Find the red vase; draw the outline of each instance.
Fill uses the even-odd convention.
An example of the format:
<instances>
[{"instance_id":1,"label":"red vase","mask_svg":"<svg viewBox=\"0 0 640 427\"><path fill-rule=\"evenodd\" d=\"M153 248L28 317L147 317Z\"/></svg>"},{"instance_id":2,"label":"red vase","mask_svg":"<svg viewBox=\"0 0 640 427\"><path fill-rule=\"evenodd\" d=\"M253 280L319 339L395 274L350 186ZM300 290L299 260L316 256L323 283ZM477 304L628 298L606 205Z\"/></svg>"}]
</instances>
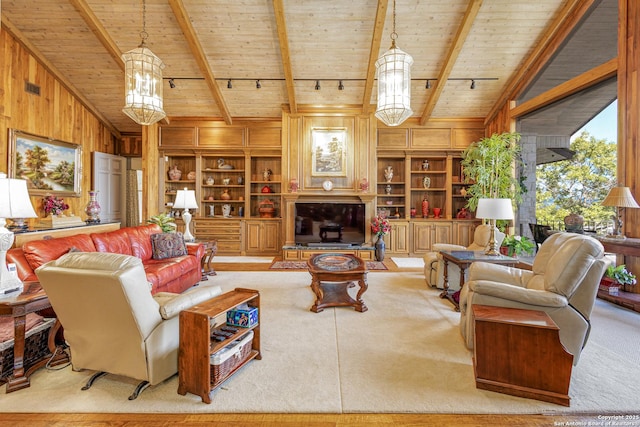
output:
<instances>
[{"instance_id":1,"label":"red vase","mask_svg":"<svg viewBox=\"0 0 640 427\"><path fill-rule=\"evenodd\" d=\"M429 202L426 197L425 197L422 202L422 217L424 218L428 218L429 208Z\"/></svg>"}]
</instances>

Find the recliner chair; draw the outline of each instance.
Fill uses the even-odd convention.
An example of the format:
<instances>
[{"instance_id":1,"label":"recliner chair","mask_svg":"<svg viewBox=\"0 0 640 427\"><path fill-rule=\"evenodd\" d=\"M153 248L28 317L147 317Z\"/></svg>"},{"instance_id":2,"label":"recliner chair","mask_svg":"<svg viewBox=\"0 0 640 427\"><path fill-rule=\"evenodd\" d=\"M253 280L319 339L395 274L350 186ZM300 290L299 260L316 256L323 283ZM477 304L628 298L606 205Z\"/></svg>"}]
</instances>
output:
<instances>
[{"instance_id":1,"label":"recliner chair","mask_svg":"<svg viewBox=\"0 0 640 427\"><path fill-rule=\"evenodd\" d=\"M74 252L65 255L38 268L36 273L64 330L65 339L70 349L72 366L75 371L86 369L97 371L82 389L88 389L97 378L108 373L129 377L142 381L128 399L133 401L147 386L157 384L174 375L178 371L179 315L181 311L220 294L222 290L217 286L203 286L178 294L161 292L152 296L141 259L127 255L93 252Z\"/></svg>"},{"instance_id":2,"label":"recliner chair","mask_svg":"<svg viewBox=\"0 0 640 427\"><path fill-rule=\"evenodd\" d=\"M429 252L424 255L424 272L427 285L442 289L444 286L444 262L439 252L445 250L464 250L475 251L486 250L490 239L491 226L487 224L483 224L477 226L474 232L474 241L467 247L453 244L437 243L432 246L433 252ZM448 275L449 289L454 291L459 289L460 277L460 269L455 265L448 263ZM495 238L498 248L502 243L506 235L495 228Z\"/></svg>"},{"instance_id":3,"label":"recliner chair","mask_svg":"<svg viewBox=\"0 0 640 427\"><path fill-rule=\"evenodd\" d=\"M522 269L481 262L474 263L470 266L468 279L460 294L460 331L468 348L472 350L474 343L474 317L471 308L472 304L526 309L546 312L559 328L559 338L566 351L573 355L573 364L577 365L580 354L588 339L590 328L590 317L595 301L600 281L609 262L604 256L604 249L601 243L592 237L570 233L555 233L546 239L535 258L531 271Z\"/></svg>"}]
</instances>

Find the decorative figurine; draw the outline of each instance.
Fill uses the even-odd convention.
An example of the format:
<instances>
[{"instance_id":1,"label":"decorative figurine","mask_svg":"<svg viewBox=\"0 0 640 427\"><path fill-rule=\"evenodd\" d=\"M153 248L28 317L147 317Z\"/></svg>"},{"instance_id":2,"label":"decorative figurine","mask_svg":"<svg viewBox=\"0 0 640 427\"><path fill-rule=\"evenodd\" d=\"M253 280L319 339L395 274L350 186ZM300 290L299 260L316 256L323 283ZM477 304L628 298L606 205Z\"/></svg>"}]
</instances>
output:
<instances>
[{"instance_id":1,"label":"decorative figurine","mask_svg":"<svg viewBox=\"0 0 640 427\"><path fill-rule=\"evenodd\" d=\"M225 164L225 160L223 158L219 158L217 161L218 169L234 169L234 166L229 164Z\"/></svg>"},{"instance_id":2,"label":"decorative figurine","mask_svg":"<svg viewBox=\"0 0 640 427\"><path fill-rule=\"evenodd\" d=\"M230 178L223 178L223 184L225 185L229 185L230 183Z\"/></svg>"},{"instance_id":3,"label":"decorative figurine","mask_svg":"<svg viewBox=\"0 0 640 427\"><path fill-rule=\"evenodd\" d=\"M227 204L224 204L222 207L223 217L228 218L232 217L231 216L230 211L231 213L231 205Z\"/></svg>"},{"instance_id":4,"label":"decorative figurine","mask_svg":"<svg viewBox=\"0 0 640 427\"><path fill-rule=\"evenodd\" d=\"M209 215L210 217L214 217L215 216L214 212L215 208L215 205L209 205Z\"/></svg>"},{"instance_id":5,"label":"decorative figurine","mask_svg":"<svg viewBox=\"0 0 640 427\"><path fill-rule=\"evenodd\" d=\"M195 180L196 176L196 172L194 171L190 171L187 176L187 179L190 180Z\"/></svg>"},{"instance_id":6,"label":"decorative figurine","mask_svg":"<svg viewBox=\"0 0 640 427\"><path fill-rule=\"evenodd\" d=\"M214 185L215 181L213 177L214 176L209 176L208 178L207 176L206 183L208 185Z\"/></svg>"},{"instance_id":7,"label":"decorative figurine","mask_svg":"<svg viewBox=\"0 0 640 427\"><path fill-rule=\"evenodd\" d=\"M384 171L384 176L386 180L386 182L391 182L393 177L393 170L392 166L389 165Z\"/></svg>"},{"instance_id":8,"label":"decorative figurine","mask_svg":"<svg viewBox=\"0 0 640 427\"><path fill-rule=\"evenodd\" d=\"M386 185L385 190L386 194L391 194L392 189L391 185Z\"/></svg>"},{"instance_id":9,"label":"decorative figurine","mask_svg":"<svg viewBox=\"0 0 640 427\"><path fill-rule=\"evenodd\" d=\"M292 193L297 193L298 189L298 183L296 178L291 178L289 188Z\"/></svg>"},{"instance_id":10,"label":"decorative figurine","mask_svg":"<svg viewBox=\"0 0 640 427\"><path fill-rule=\"evenodd\" d=\"M423 160L422 164L422 168L425 172L426 171L429 169L429 162L426 158L425 160Z\"/></svg>"},{"instance_id":11,"label":"decorative figurine","mask_svg":"<svg viewBox=\"0 0 640 427\"><path fill-rule=\"evenodd\" d=\"M426 190L426 188L430 188L431 182L431 178L427 176L426 175L423 179L423 186Z\"/></svg>"},{"instance_id":12,"label":"decorative figurine","mask_svg":"<svg viewBox=\"0 0 640 427\"><path fill-rule=\"evenodd\" d=\"M272 175L272 170L269 168L265 168L263 171L263 179L266 181L270 181L270 179Z\"/></svg>"},{"instance_id":13,"label":"decorative figurine","mask_svg":"<svg viewBox=\"0 0 640 427\"><path fill-rule=\"evenodd\" d=\"M182 175L182 172L179 170L177 165L174 165L168 172L169 179L175 181L180 180Z\"/></svg>"},{"instance_id":14,"label":"decorative figurine","mask_svg":"<svg viewBox=\"0 0 640 427\"><path fill-rule=\"evenodd\" d=\"M369 188L369 183L366 177L363 177L360 183L360 188L362 192L368 192Z\"/></svg>"}]
</instances>

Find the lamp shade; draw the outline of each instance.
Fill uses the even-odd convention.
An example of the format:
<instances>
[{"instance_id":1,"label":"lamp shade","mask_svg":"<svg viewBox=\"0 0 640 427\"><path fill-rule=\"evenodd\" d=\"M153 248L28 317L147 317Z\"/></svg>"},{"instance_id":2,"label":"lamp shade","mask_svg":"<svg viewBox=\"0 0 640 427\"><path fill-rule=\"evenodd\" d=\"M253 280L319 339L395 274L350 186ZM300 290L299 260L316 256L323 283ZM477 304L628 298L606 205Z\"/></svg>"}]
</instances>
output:
<instances>
[{"instance_id":1,"label":"lamp shade","mask_svg":"<svg viewBox=\"0 0 640 427\"><path fill-rule=\"evenodd\" d=\"M26 181L21 179L12 179L6 178L6 174L0 172L0 200L3 200L0 204L0 218L32 218L37 217L32 205L29 195Z\"/></svg>"},{"instance_id":2,"label":"lamp shade","mask_svg":"<svg viewBox=\"0 0 640 427\"><path fill-rule=\"evenodd\" d=\"M611 189L601 204L604 206L627 207L634 208L638 208L640 207L634 198L631 192L629 187L616 186Z\"/></svg>"},{"instance_id":3,"label":"lamp shade","mask_svg":"<svg viewBox=\"0 0 640 427\"><path fill-rule=\"evenodd\" d=\"M173 208L178 209L198 209L198 204L195 197L195 190L189 190L186 188L183 190L178 190L176 196L174 203Z\"/></svg>"},{"instance_id":4,"label":"lamp shade","mask_svg":"<svg viewBox=\"0 0 640 427\"><path fill-rule=\"evenodd\" d=\"M479 199L475 217L486 219L498 219L505 220L514 218L512 203L511 199L503 198L487 198L483 199Z\"/></svg>"}]
</instances>

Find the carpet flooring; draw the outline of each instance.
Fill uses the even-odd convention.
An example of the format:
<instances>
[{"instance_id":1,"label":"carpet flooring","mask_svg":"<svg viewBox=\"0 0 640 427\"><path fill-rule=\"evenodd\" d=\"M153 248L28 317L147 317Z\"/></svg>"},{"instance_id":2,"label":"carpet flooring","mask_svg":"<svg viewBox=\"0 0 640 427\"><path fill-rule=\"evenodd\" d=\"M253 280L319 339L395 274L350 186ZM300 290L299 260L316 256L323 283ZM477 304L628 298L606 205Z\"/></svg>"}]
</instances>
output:
<instances>
[{"instance_id":1,"label":"carpet flooring","mask_svg":"<svg viewBox=\"0 0 640 427\"><path fill-rule=\"evenodd\" d=\"M281 270L298 269L307 270L307 265L306 261L275 261L270 267L270 269L277 270ZM388 270L383 262L375 261L366 261L366 265L369 270Z\"/></svg>"},{"instance_id":2,"label":"carpet flooring","mask_svg":"<svg viewBox=\"0 0 640 427\"><path fill-rule=\"evenodd\" d=\"M31 387L0 397L0 412L32 412L241 413L444 413L503 414L636 413L640 388L638 357L640 315L599 300L593 312L591 338L573 372L570 391L571 407L567 407L476 389L471 354L465 347L458 329L459 315L448 301L438 298L438 290L425 288L423 275L418 272L371 272L368 277L369 287L363 298L370 310L362 314L349 308L332 308L316 314L309 310L315 298L309 287L309 274L302 271L266 271L254 272L221 271L199 286L220 285L225 292L239 286L261 290L261 326L262 360L254 360L212 394L212 404L203 404L198 396L177 394L177 375L146 390L134 401L126 400L137 383L131 379L110 375L98 380L88 392L80 390L92 373L88 371L75 372L69 367L59 370L39 369L31 378Z\"/></svg>"},{"instance_id":3,"label":"carpet flooring","mask_svg":"<svg viewBox=\"0 0 640 427\"><path fill-rule=\"evenodd\" d=\"M391 260L395 263L397 267L402 268L417 268L421 269L424 268L424 259L422 258L409 257L409 258L392 257Z\"/></svg>"}]
</instances>

